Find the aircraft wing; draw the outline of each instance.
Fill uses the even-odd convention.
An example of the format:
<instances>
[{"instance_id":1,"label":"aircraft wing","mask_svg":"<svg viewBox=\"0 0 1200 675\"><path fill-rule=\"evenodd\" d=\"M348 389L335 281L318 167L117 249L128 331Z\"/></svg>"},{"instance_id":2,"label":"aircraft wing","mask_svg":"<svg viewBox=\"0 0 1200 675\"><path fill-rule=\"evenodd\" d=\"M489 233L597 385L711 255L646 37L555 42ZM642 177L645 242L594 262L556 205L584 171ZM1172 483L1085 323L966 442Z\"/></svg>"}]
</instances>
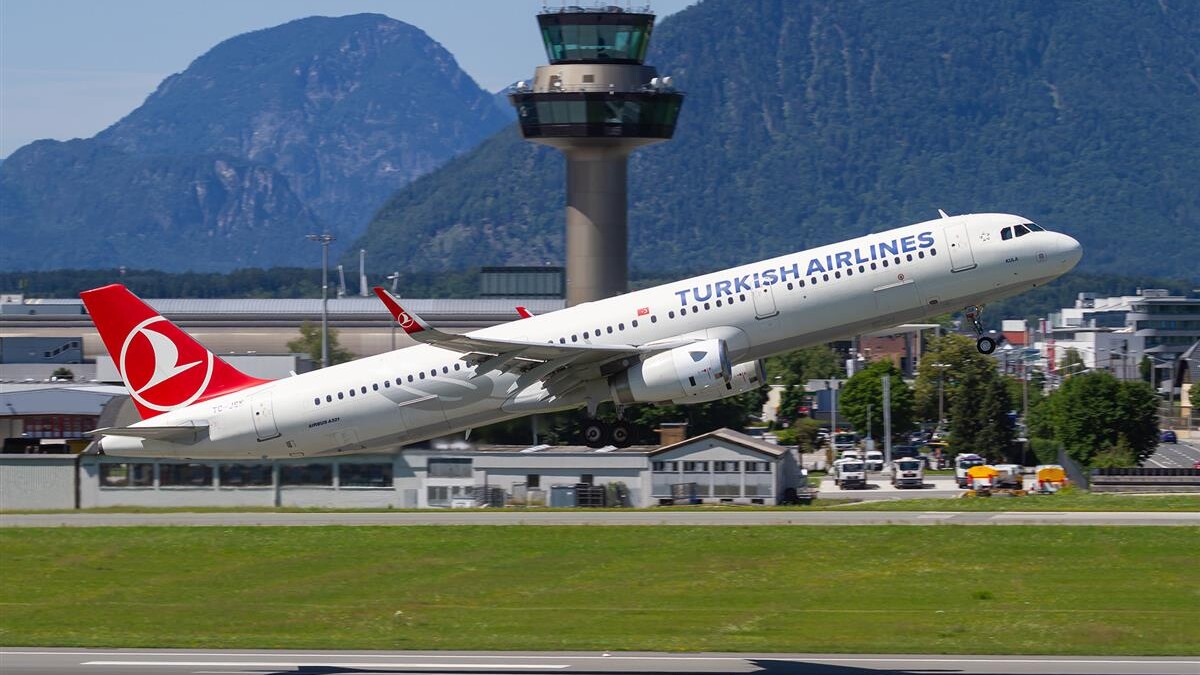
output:
<instances>
[{"instance_id":1,"label":"aircraft wing","mask_svg":"<svg viewBox=\"0 0 1200 675\"><path fill-rule=\"evenodd\" d=\"M568 362L575 366L596 364L638 355L657 352L695 341L691 339L677 339L639 345L619 344L607 344L601 345L582 343L567 344L481 337L448 333L434 328L418 316L403 309L395 297L382 287L374 287L375 293L386 305L393 317L411 338L419 342L462 353L479 353L497 356L507 355L511 359L529 360L547 362L555 361Z\"/></svg>"},{"instance_id":2,"label":"aircraft wing","mask_svg":"<svg viewBox=\"0 0 1200 675\"><path fill-rule=\"evenodd\" d=\"M86 433L99 436L123 436L186 444L193 444L201 440L207 434L208 428L205 424L182 426L155 426L133 427L110 427L93 430Z\"/></svg>"}]
</instances>

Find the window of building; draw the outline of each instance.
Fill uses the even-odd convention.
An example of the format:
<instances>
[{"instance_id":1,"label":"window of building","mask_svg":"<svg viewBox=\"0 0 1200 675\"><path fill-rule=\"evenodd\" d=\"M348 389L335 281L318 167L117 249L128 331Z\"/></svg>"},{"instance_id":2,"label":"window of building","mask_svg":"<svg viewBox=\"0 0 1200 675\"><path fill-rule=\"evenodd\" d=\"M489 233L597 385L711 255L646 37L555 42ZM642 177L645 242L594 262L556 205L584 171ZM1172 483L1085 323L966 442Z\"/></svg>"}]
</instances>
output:
<instances>
[{"instance_id":1,"label":"window of building","mask_svg":"<svg viewBox=\"0 0 1200 675\"><path fill-rule=\"evenodd\" d=\"M685 473L690 472L706 472L709 470L707 461L685 461L683 464L683 470Z\"/></svg>"},{"instance_id":2,"label":"window of building","mask_svg":"<svg viewBox=\"0 0 1200 675\"><path fill-rule=\"evenodd\" d=\"M719 461L713 463L713 497L738 497L742 496L741 484L740 461Z\"/></svg>"},{"instance_id":3,"label":"window of building","mask_svg":"<svg viewBox=\"0 0 1200 675\"><path fill-rule=\"evenodd\" d=\"M528 474L526 477L526 488L536 489L540 487L540 475L536 474Z\"/></svg>"},{"instance_id":4,"label":"window of building","mask_svg":"<svg viewBox=\"0 0 1200 675\"><path fill-rule=\"evenodd\" d=\"M263 464L252 465L232 464L222 464L219 468L220 486L225 487L266 487L273 485L272 472L272 466Z\"/></svg>"},{"instance_id":5,"label":"window of building","mask_svg":"<svg viewBox=\"0 0 1200 675\"><path fill-rule=\"evenodd\" d=\"M652 469L654 472L675 473L678 471L677 462L671 461L657 461L652 463Z\"/></svg>"},{"instance_id":6,"label":"window of building","mask_svg":"<svg viewBox=\"0 0 1200 675\"><path fill-rule=\"evenodd\" d=\"M332 486L333 482L332 464L324 463L320 464L280 464L280 486Z\"/></svg>"},{"instance_id":7,"label":"window of building","mask_svg":"<svg viewBox=\"0 0 1200 675\"><path fill-rule=\"evenodd\" d=\"M583 484L590 485L594 484L594 474L581 474L580 480L579 482Z\"/></svg>"},{"instance_id":8,"label":"window of building","mask_svg":"<svg viewBox=\"0 0 1200 675\"><path fill-rule=\"evenodd\" d=\"M340 463L339 468L339 483L341 487L393 487L393 465L389 463Z\"/></svg>"},{"instance_id":9,"label":"window of building","mask_svg":"<svg viewBox=\"0 0 1200 675\"><path fill-rule=\"evenodd\" d=\"M214 474L212 466L200 464L174 464L164 463L159 465L159 485L177 487L212 487Z\"/></svg>"},{"instance_id":10,"label":"window of building","mask_svg":"<svg viewBox=\"0 0 1200 675\"><path fill-rule=\"evenodd\" d=\"M431 478L470 478L472 475L472 458L436 458L430 457L428 465L428 476Z\"/></svg>"},{"instance_id":11,"label":"window of building","mask_svg":"<svg viewBox=\"0 0 1200 675\"><path fill-rule=\"evenodd\" d=\"M118 464L100 464L100 487L153 487L154 465L150 463L120 463Z\"/></svg>"}]
</instances>

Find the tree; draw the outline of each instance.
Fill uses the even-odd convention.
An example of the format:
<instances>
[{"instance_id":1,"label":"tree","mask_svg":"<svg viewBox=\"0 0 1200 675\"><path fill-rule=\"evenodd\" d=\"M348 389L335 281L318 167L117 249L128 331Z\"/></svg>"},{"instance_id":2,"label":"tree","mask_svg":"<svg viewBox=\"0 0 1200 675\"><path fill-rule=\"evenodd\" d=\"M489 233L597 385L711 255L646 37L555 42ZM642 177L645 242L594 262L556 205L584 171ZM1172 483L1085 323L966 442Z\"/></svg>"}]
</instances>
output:
<instances>
[{"instance_id":1,"label":"tree","mask_svg":"<svg viewBox=\"0 0 1200 675\"><path fill-rule=\"evenodd\" d=\"M804 386L800 384L787 384L782 393L777 410L777 417L779 426L788 427L800 417L799 409L806 403L808 395Z\"/></svg>"},{"instance_id":2,"label":"tree","mask_svg":"<svg viewBox=\"0 0 1200 675\"><path fill-rule=\"evenodd\" d=\"M899 370L891 360L882 360L870 363L846 382L839 393L839 407L843 414L860 433L868 431L868 408L870 408L870 437L883 438L882 376L890 375L891 429L893 435L901 434L914 428L912 391L904 381Z\"/></svg>"},{"instance_id":3,"label":"tree","mask_svg":"<svg viewBox=\"0 0 1200 675\"><path fill-rule=\"evenodd\" d=\"M1140 462L1154 452L1158 434L1157 399L1149 384L1142 382L1121 382L1105 371L1094 371L1067 378L1059 389L1052 393L1039 408L1031 428L1035 434L1052 439L1062 446L1071 457L1085 466L1116 461Z\"/></svg>"},{"instance_id":4,"label":"tree","mask_svg":"<svg viewBox=\"0 0 1200 675\"><path fill-rule=\"evenodd\" d=\"M63 367L59 367L52 372L51 377L53 380L68 381L73 381L75 377L74 373L69 368Z\"/></svg>"},{"instance_id":5,"label":"tree","mask_svg":"<svg viewBox=\"0 0 1200 675\"><path fill-rule=\"evenodd\" d=\"M1012 407L1007 385L994 368L982 370L968 369L959 383L951 411L950 425L951 445L955 453L973 453L993 459L1000 458L1010 459L1013 442L1013 423L1008 414Z\"/></svg>"},{"instance_id":6,"label":"tree","mask_svg":"<svg viewBox=\"0 0 1200 675\"><path fill-rule=\"evenodd\" d=\"M1071 348L1067 348L1064 353L1061 363L1058 364L1058 374L1065 378L1082 373L1086 366L1078 350Z\"/></svg>"},{"instance_id":7,"label":"tree","mask_svg":"<svg viewBox=\"0 0 1200 675\"><path fill-rule=\"evenodd\" d=\"M1200 411L1200 382L1193 382L1190 387L1189 400L1192 410L1192 414L1195 415Z\"/></svg>"},{"instance_id":8,"label":"tree","mask_svg":"<svg viewBox=\"0 0 1200 675\"><path fill-rule=\"evenodd\" d=\"M1139 363L1139 373L1142 380L1146 382L1152 382L1153 364L1149 356L1144 355Z\"/></svg>"},{"instance_id":9,"label":"tree","mask_svg":"<svg viewBox=\"0 0 1200 675\"><path fill-rule=\"evenodd\" d=\"M296 353L307 354L315 363L320 363L322 354L322 339L320 326L306 320L300 327L300 337L287 343L288 349ZM328 345L330 365L335 365L353 360L354 355L338 344L338 331L333 328L329 329Z\"/></svg>"},{"instance_id":10,"label":"tree","mask_svg":"<svg viewBox=\"0 0 1200 675\"><path fill-rule=\"evenodd\" d=\"M795 385L804 385L808 379L821 379L837 377L844 372L838 353L827 345L818 345L795 350L766 359L766 367L768 382L772 384Z\"/></svg>"},{"instance_id":11,"label":"tree","mask_svg":"<svg viewBox=\"0 0 1200 675\"><path fill-rule=\"evenodd\" d=\"M952 333L931 340L918 366L914 395L915 413L919 419L931 421L937 420L939 404L939 381L943 389L944 411L949 412L959 396L959 384L962 378L973 372L978 373L988 370L994 371L996 367L993 358L979 353L973 340L963 335Z\"/></svg>"}]
</instances>

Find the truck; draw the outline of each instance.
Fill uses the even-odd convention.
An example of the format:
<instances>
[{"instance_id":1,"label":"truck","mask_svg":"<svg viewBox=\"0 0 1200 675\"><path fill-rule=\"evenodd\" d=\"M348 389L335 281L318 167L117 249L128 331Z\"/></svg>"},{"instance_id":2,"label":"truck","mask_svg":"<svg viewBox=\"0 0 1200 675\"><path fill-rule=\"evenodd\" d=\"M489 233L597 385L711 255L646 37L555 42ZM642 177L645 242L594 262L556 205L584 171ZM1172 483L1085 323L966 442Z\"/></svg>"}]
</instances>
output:
<instances>
[{"instance_id":1,"label":"truck","mask_svg":"<svg viewBox=\"0 0 1200 675\"><path fill-rule=\"evenodd\" d=\"M995 480L995 488L999 490L1012 490L1016 491L1023 490L1023 467L1016 464L996 464L992 466L997 470L998 474Z\"/></svg>"},{"instance_id":2,"label":"truck","mask_svg":"<svg viewBox=\"0 0 1200 675\"><path fill-rule=\"evenodd\" d=\"M868 450L865 454L865 460L866 470L877 472L882 471L884 466L884 456L883 452L876 450Z\"/></svg>"},{"instance_id":3,"label":"truck","mask_svg":"<svg viewBox=\"0 0 1200 675\"><path fill-rule=\"evenodd\" d=\"M996 479L1000 474L994 467L983 464L979 464L970 467L965 471L967 492L966 496L989 496L994 492Z\"/></svg>"},{"instance_id":4,"label":"truck","mask_svg":"<svg viewBox=\"0 0 1200 675\"><path fill-rule=\"evenodd\" d=\"M839 431L833 435L833 448L836 454L844 451L857 449L857 444L858 440L856 434L849 432Z\"/></svg>"},{"instance_id":5,"label":"truck","mask_svg":"<svg viewBox=\"0 0 1200 675\"><path fill-rule=\"evenodd\" d=\"M865 467L861 459L840 459L834 462L834 481L836 486L843 490L848 489L858 489L867 487Z\"/></svg>"},{"instance_id":6,"label":"truck","mask_svg":"<svg viewBox=\"0 0 1200 675\"><path fill-rule=\"evenodd\" d=\"M892 464L893 468L891 482L894 487L901 488L922 488L924 484L924 463L920 458L909 458L896 459Z\"/></svg>"},{"instance_id":7,"label":"truck","mask_svg":"<svg viewBox=\"0 0 1200 675\"><path fill-rule=\"evenodd\" d=\"M979 455L974 453L960 453L954 457L954 466L956 482L960 489L968 489L968 478L967 473L969 469L976 466L980 466L985 464L985 459Z\"/></svg>"}]
</instances>

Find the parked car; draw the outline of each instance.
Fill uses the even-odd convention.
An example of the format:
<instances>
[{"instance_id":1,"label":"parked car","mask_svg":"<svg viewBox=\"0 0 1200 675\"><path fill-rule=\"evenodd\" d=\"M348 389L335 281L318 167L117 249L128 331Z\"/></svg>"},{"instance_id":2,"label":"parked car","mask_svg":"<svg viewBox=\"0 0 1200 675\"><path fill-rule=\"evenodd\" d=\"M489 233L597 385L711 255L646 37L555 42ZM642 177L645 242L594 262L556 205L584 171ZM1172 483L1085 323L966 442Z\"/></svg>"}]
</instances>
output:
<instances>
[{"instance_id":1,"label":"parked car","mask_svg":"<svg viewBox=\"0 0 1200 675\"><path fill-rule=\"evenodd\" d=\"M1177 443L1177 436L1175 431L1167 429L1169 430L1162 430L1160 434L1160 443L1170 443L1172 444Z\"/></svg>"}]
</instances>

